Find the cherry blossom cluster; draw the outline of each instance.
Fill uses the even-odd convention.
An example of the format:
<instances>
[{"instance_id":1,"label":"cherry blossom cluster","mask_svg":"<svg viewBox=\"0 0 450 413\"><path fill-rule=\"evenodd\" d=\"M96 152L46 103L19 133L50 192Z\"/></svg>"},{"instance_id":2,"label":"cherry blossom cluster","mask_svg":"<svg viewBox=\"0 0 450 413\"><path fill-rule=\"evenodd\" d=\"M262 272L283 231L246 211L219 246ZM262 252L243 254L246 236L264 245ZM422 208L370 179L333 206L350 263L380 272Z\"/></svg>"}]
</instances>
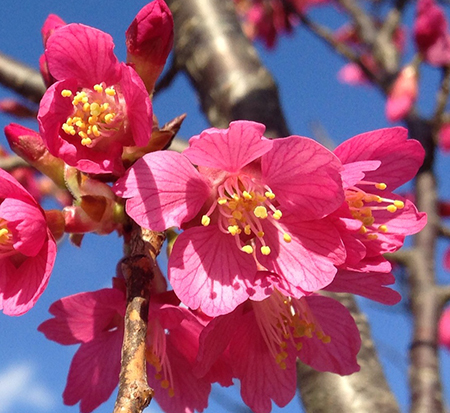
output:
<instances>
[{"instance_id":1,"label":"cherry blossom cluster","mask_svg":"<svg viewBox=\"0 0 450 413\"><path fill-rule=\"evenodd\" d=\"M39 63L48 87L38 110L39 133L13 124L4 130L12 149L52 182L52 190L63 205L62 210L44 211L31 193L35 193L34 180L22 174L21 185L14 176L0 169L0 308L7 315L20 315L31 309L46 288L56 257L56 241L66 232L78 246L84 233L108 234L116 230L121 236L130 218L146 230L178 232L168 260L167 278L173 291L163 277L152 285L146 341L147 376L158 403L166 412L183 413L206 409L212 383L230 386L235 378L240 379L242 400L256 413L271 412L272 401L284 407L295 395L297 358L317 370L346 375L358 371L357 355L361 344L358 328L348 310L326 292L354 293L391 306L400 300L399 294L388 286L395 282L390 263L382 255L400 249L406 236L420 231L426 223L426 214L419 212L411 201L392 192L415 176L424 159L424 150L418 141L407 139L407 130L400 127L373 131L353 137L331 151L308 137L294 136L266 139L263 124L244 120L231 122L228 129L210 128L189 139L189 147L181 153L163 149L174 133L159 129L150 99L173 42L173 19L163 0L156 0L141 9L127 31L127 63L121 63L113 53L114 43L108 34L83 24L67 24L55 15L49 16L43 27L45 51ZM63 398L67 405L80 404L81 413L89 413L109 398L118 383L126 301L124 276L118 272L111 287L64 297L53 304L49 310L53 317L38 326L47 338L64 345L80 345L71 365Z\"/></svg>"}]
</instances>

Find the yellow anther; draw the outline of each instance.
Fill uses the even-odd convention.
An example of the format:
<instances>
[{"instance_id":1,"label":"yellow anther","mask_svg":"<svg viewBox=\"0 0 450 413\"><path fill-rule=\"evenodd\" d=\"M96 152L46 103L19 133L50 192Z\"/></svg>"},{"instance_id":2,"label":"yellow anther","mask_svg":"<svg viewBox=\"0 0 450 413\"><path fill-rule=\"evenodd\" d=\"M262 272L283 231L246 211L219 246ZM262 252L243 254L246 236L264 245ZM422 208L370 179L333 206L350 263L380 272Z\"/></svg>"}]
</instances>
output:
<instances>
[{"instance_id":1,"label":"yellow anther","mask_svg":"<svg viewBox=\"0 0 450 413\"><path fill-rule=\"evenodd\" d=\"M90 108L90 104L87 102L85 103L84 103L83 107L83 111L85 112L89 112Z\"/></svg>"},{"instance_id":2,"label":"yellow anther","mask_svg":"<svg viewBox=\"0 0 450 413\"><path fill-rule=\"evenodd\" d=\"M361 227L359 231L361 234L365 234L367 233L367 229L364 225L362 226Z\"/></svg>"},{"instance_id":3,"label":"yellow anther","mask_svg":"<svg viewBox=\"0 0 450 413\"><path fill-rule=\"evenodd\" d=\"M102 104L101 107L101 111L103 112L109 108L109 103L106 102Z\"/></svg>"},{"instance_id":4,"label":"yellow anther","mask_svg":"<svg viewBox=\"0 0 450 413\"><path fill-rule=\"evenodd\" d=\"M211 220L210 219L208 216L204 215L203 214L201 221L201 222L203 226L207 226L209 225Z\"/></svg>"},{"instance_id":5,"label":"yellow anther","mask_svg":"<svg viewBox=\"0 0 450 413\"><path fill-rule=\"evenodd\" d=\"M95 84L97 85L94 85L93 89L98 92L101 93L103 92L103 87L99 84Z\"/></svg>"},{"instance_id":6,"label":"yellow anther","mask_svg":"<svg viewBox=\"0 0 450 413\"><path fill-rule=\"evenodd\" d=\"M386 225L380 225L378 228L379 231L385 233L389 230L388 229Z\"/></svg>"},{"instance_id":7,"label":"yellow anther","mask_svg":"<svg viewBox=\"0 0 450 413\"><path fill-rule=\"evenodd\" d=\"M387 188L387 185L384 183L376 183L375 186L377 189L383 190Z\"/></svg>"},{"instance_id":8,"label":"yellow anther","mask_svg":"<svg viewBox=\"0 0 450 413\"><path fill-rule=\"evenodd\" d=\"M88 146L88 145L92 144L92 140L90 138L86 137L87 138L83 138L81 141L81 144L84 146Z\"/></svg>"},{"instance_id":9,"label":"yellow anther","mask_svg":"<svg viewBox=\"0 0 450 413\"><path fill-rule=\"evenodd\" d=\"M236 225L230 225L228 228L229 233L234 236L239 233L239 227Z\"/></svg>"},{"instance_id":10,"label":"yellow anther","mask_svg":"<svg viewBox=\"0 0 450 413\"><path fill-rule=\"evenodd\" d=\"M97 125L92 125L92 132L95 137L96 137L100 136L100 132Z\"/></svg>"},{"instance_id":11,"label":"yellow anther","mask_svg":"<svg viewBox=\"0 0 450 413\"><path fill-rule=\"evenodd\" d=\"M251 232L251 228L250 225L246 225L244 228L244 232L246 235L250 235L252 231Z\"/></svg>"},{"instance_id":12,"label":"yellow anther","mask_svg":"<svg viewBox=\"0 0 450 413\"><path fill-rule=\"evenodd\" d=\"M327 335L324 335L321 339L322 342L326 344L331 342L331 337Z\"/></svg>"},{"instance_id":13,"label":"yellow anther","mask_svg":"<svg viewBox=\"0 0 450 413\"><path fill-rule=\"evenodd\" d=\"M90 116L88 119L88 123L92 125L96 123L97 123L98 119L98 116Z\"/></svg>"},{"instance_id":14,"label":"yellow anther","mask_svg":"<svg viewBox=\"0 0 450 413\"><path fill-rule=\"evenodd\" d=\"M101 112L100 107L100 106L97 102L93 102L90 106L90 111L91 115L95 116L99 116Z\"/></svg>"},{"instance_id":15,"label":"yellow anther","mask_svg":"<svg viewBox=\"0 0 450 413\"><path fill-rule=\"evenodd\" d=\"M166 379L165 379L160 382L162 383L160 383L162 388L167 389L169 388L170 384L168 380Z\"/></svg>"},{"instance_id":16,"label":"yellow anther","mask_svg":"<svg viewBox=\"0 0 450 413\"><path fill-rule=\"evenodd\" d=\"M248 245L244 245L241 250L244 252L246 252L248 254L252 254L253 252L254 251L252 246Z\"/></svg>"},{"instance_id":17,"label":"yellow anther","mask_svg":"<svg viewBox=\"0 0 450 413\"><path fill-rule=\"evenodd\" d=\"M392 205L388 205L386 209L387 209L387 211L392 213L396 212L398 208L396 207L398 206Z\"/></svg>"},{"instance_id":18,"label":"yellow anther","mask_svg":"<svg viewBox=\"0 0 450 413\"><path fill-rule=\"evenodd\" d=\"M234 212L233 210L232 216L237 220L241 220L243 216L241 212L239 210L235 210Z\"/></svg>"},{"instance_id":19,"label":"yellow anther","mask_svg":"<svg viewBox=\"0 0 450 413\"><path fill-rule=\"evenodd\" d=\"M375 234L371 234L367 235L367 238L370 240L374 240L378 238L379 237Z\"/></svg>"},{"instance_id":20,"label":"yellow anther","mask_svg":"<svg viewBox=\"0 0 450 413\"><path fill-rule=\"evenodd\" d=\"M362 221L364 225L365 226L369 226L373 224L375 220L372 216L370 217L364 218Z\"/></svg>"},{"instance_id":21,"label":"yellow anther","mask_svg":"<svg viewBox=\"0 0 450 413\"><path fill-rule=\"evenodd\" d=\"M85 123L81 120L80 120L76 122L75 125L80 128L84 128L86 127Z\"/></svg>"},{"instance_id":22,"label":"yellow anther","mask_svg":"<svg viewBox=\"0 0 450 413\"><path fill-rule=\"evenodd\" d=\"M284 241L288 243L290 243L292 240L291 236L289 234L285 233L284 232L283 237Z\"/></svg>"},{"instance_id":23,"label":"yellow anther","mask_svg":"<svg viewBox=\"0 0 450 413\"><path fill-rule=\"evenodd\" d=\"M394 206L395 206L399 209L403 209L405 205L404 206L404 202L399 200L395 200L394 202Z\"/></svg>"},{"instance_id":24,"label":"yellow anther","mask_svg":"<svg viewBox=\"0 0 450 413\"><path fill-rule=\"evenodd\" d=\"M81 102L84 104L88 102L89 100L87 96L83 96L85 97L82 97Z\"/></svg>"},{"instance_id":25,"label":"yellow anther","mask_svg":"<svg viewBox=\"0 0 450 413\"><path fill-rule=\"evenodd\" d=\"M109 124L110 123L111 123L114 118L115 114L113 113L109 113L105 115L104 119L105 123Z\"/></svg>"},{"instance_id":26,"label":"yellow anther","mask_svg":"<svg viewBox=\"0 0 450 413\"><path fill-rule=\"evenodd\" d=\"M115 96L116 94L116 90L115 92L114 88L110 87L111 88L107 88L106 87L105 92L108 96Z\"/></svg>"},{"instance_id":27,"label":"yellow anther","mask_svg":"<svg viewBox=\"0 0 450 413\"><path fill-rule=\"evenodd\" d=\"M262 246L261 249L261 253L264 255L268 255L272 252L271 251L270 247L266 246Z\"/></svg>"},{"instance_id":28,"label":"yellow anther","mask_svg":"<svg viewBox=\"0 0 450 413\"><path fill-rule=\"evenodd\" d=\"M271 192L267 191L266 190L265 195L266 197L271 200L275 199L275 194Z\"/></svg>"},{"instance_id":29,"label":"yellow anther","mask_svg":"<svg viewBox=\"0 0 450 413\"><path fill-rule=\"evenodd\" d=\"M4 228L1 228L0 231L0 244L4 244L8 241L8 237L9 233L8 229Z\"/></svg>"},{"instance_id":30,"label":"yellow anther","mask_svg":"<svg viewBox=\"0 0 450 413\"><path fill-rule=\"evenodd\" d=\"M257 234L257 236L261 238L264 237L265 234L264 231L258 231Z\"/></svg>"},{"instance_id":31,"label":"yellow anther","mask_svg":"<svg viewBox=\"0 0 450 413\"><path fill-rule=\"evenodd\" d=\"M227 198L221 197L217 199L219 200L217 201L219 205L225 205L227 202ZM106 119L106 116L105 117Z\"/></svg>"},{"instance_id":32,"label":"yellow anther","mask_svg":"<svg viewBox=\"0 0 450 413\"><path fill-rule=\"evenodd\" d=\"M267 210L264 206L257 206L253 211L255 216L259 218L263 219L267 218L268 215Z\"/></svg>"},{"instance_id":33,"label":"yellow anther","mask_svg":"<svg viewBox=\"0 0 450 413\"><path fill-rule=\"evenodd\" d=\"M169 388L168 391L169 398L170 397L174 397L175 393L174 389L173 388Z\"/></svg>"},{"instance_id":34,"label":"yellow anther","mask_svg":"<svg viewBox=\"0 0 450 413\"><path fill-rule=\"evenodd\" d=\"M82 139L84 139L88 138L87 134L83 131L79 131L78 134Z\"/></svg>"},{"instance_id":35,"label":"yellow anther","mask_svg":"<svg viewBox=\"0 0 450 413\"><path fill-rule=\"evenodd\" d=\"M273 218L277 220L279 220L282 216L282 212L280 210L276 210L273 214Z\"/></svg>"},{"instance_id":36,"label":"yellow anther","mask_svg":"<svg viewBox=\"0 0 450 413\"><path fill-rule=\"evenodd\" d=\"M72 96L72 92L69 90L65 89L61 91L61 95L64 97L68 97Z\"/></svg>"},{"instance_id":37,"label":"yellow anther","mask_svg":"<svg viewBox=\"0 0 450 413\"><path fill-rule=\"evenodd\" d=\"M252 198L252 195L246 191L243 191L243 194L242 194L244 198L244 199L249 200L253 199Z\"/></svg>"}]
</instances>

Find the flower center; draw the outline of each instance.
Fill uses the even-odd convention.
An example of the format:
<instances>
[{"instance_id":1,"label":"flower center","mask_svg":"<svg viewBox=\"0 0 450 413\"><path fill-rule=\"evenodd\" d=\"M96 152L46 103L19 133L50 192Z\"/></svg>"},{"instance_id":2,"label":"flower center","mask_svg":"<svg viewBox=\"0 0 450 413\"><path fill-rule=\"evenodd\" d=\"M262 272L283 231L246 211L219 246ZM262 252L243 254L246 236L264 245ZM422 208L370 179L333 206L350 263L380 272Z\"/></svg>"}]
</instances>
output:
<instances>
[{"instance_id":1,"label":"flower center","mask_svg":"<svg viewBox=\"0 0 450 413\"><path fill-rule=\"evenodd\" d=\"M309 308L304 298L298 299L287 297L277 291L275 291L270 297L260 302L252 301L252 303L258 325L262 335L268 347L276 362L283 370L287 367L285 361L288 356L287 348L289 342L293 345L296 350L300 351L302 347L301 339L308 338L312 338L313 334L324 343L330 343L331 337L325 334Z\"/></svg>"},{"instance_id":2,"label":"flower center","mask_svg":"<svg viewBox=\"0 0 450 413\"><path fill-rule=\"evenodd\" d=\"M395 213L399 209L404 208L404 202L398 200L394 200L382 197L378 195L367 192L356 186L346 188L345 195L351 214L354 218L362 222L362 226L360 230L361 234L366 234L368 239L377 239L378 237L377 233L387 233L389 228L385 225L380 225L376 224L373 214L374 211L385 210L391 213ZM361 181L356 185L367 185L374 186L377 190L382 190L386 189L386 184L382 183L377 183L365 181Z\"/></svg>"},{"instance_id":3,"label":"flower center","mask_svg":"<svg viewBox=\"0 0 450 413\"><path fill-rule=\"evenodd\" d=\"M13 237L11 232L10 231L7 227L7 221L1 218L0 219L0 254L3 255L6 253L13 251L12 245L13 241Z\"/></svg>"},{"instance_id":4,"label":"flower center","mask_svg":"<svg viewBox=\"0 0 450 413\"><path fill-rule=\"evenodd\" d=\"M235 176L227 179L223 184L218 187L218 198L215 200L210 209L202 218L202 225L207 226L212 222L210 217L217 207L219 213L218 224L219 228L222 232L230 234L235 237L238 248L249 254L254 253L254 240L257 239L261 245L260 250L263 255L269 255L271 251L270 247L266 243L264 237L264 233L261 222L263 220L267 220L277 227L280 231L284 233L283 238L285 242L290 242L291 238L289 234L285 233L278 222L282 218L282 213L275 205L275 195L268 186L257 183L252 179L247 176Z\"/></svg>"},{"instance_id":5,"label":"flower center","mask_svg":"<svg viewBox=\"0 0 450 413\"><path fill-rule=\"evenodd\" d=\"M150 334L147 336L150 341L146 349L146 359L148 363L154 367L156 371L155 378L160 381L160 384L163 389L167 389L169 397L173 397L175 393L173 386L173 381L172 372L169 360L166 353L166 334L160 323L155 320L149 321L149 330Z\"/></svg>"},{"instance_id":6,"label":"flower center","mask_svg":"<svg viewBox=\"0 0 450 413\"><path fill-rule=\"evenodd\" d=\"M116 133L120 128L123 122L122 105L122 99L113 87L106 87L105 83L94 85L92 90L87 89L77 92L74 96L71 90L63 89L61 93L62 97L72 98L72 104L74 108L73 115L67 118L66 122L62 126L63 131L67 134L73 136L78 135L81 140L82 145L88 147L93 147L100 137L109 137Z\"/></svg>"}]
</instances>

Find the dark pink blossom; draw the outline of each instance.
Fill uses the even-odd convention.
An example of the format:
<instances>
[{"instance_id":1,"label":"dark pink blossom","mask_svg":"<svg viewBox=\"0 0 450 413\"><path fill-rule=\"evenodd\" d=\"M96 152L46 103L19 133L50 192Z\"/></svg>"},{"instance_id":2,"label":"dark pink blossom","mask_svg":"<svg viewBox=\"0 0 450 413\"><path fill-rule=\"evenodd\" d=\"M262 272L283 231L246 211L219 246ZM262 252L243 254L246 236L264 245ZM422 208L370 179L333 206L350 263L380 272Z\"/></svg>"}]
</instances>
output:
<instances>
[{"instance_id":1,"label":"dark pink blossom","mask_svg":"<svg viewBox=\"0 0 450 413\"><path fill-rule=\"evenodd\" d=\"M173 47L173 40L174 36L173 27L173 18L170 9L163 0L154 0L142 8L138 13L126 32L127 57L127 61L133 64L135 69L143 80L149 93L153 92L154 87L156 80L163 70L166 60Z\"/></svg>"},{"instance_id":2,"label":"dark pink blossom","mask_svg":"<svg viewBox=\"0 0 450 413\"><path fill-rule=\"evenodd\" d=\"M264 126L255 122L237 121L231 123L229 129L209 129L190 139L190 147L181 154L167 151L148 154L134 164L123 178L118 180L114 188L117 195L127 198L126 211L141 226L159 231L175 226L185 228L176 241L169 260L169 279L176 293L185 304L194 309L200 308L207 314L213 316L229 312L248 298L262 292L269 296L273 289L261 286L257 278L257 270L267 270L280 275L270 279L277 288L299 298L307 292L317 291L331 282L336 272L335 264L344 262L345 254L338 231L321 219L339 207L344 200L340 175L341 165L336 156L312 139L296 136L271 141L263 137Z\"/></svg>"},{"instance_id":3,"label":"dark pink blossom","mask_svg":"<svg viewBox=\"0 0 450 413\"><path fill-rule=\"evenodd\" d=\"M450 352L450 307L446 307L443 311L440 318L438 328L438 337L439 343L440 345L446 347Z\"/></svg>"},{"instance_id":4,"label":"dark pink blossom","mask_svg":"<svg viewBox=\"0 0 450 413\"><path fill-rule=\"evenodd\" d=\"M33 198L11 175L0 169L0 265L2 269L0 273L0 307L6 315L20 315L32 308L47 286L56 256L56 243L48 227L44 212Z\"/></svg>"},{"instance_id":5,"label":"dark pink blossom","mask_svg":"<svg viewBox=\"0 0 450 413\"><path fill-rule=\"evenodd\" d=\"M407 66L400 72L391 89L387 97L386 108L386 117L391 122L399 121L406 117L415 103L418 93L418 76L416 68L413 66Z\"/></svg>"},{"instance_id":6,"label":"dark pink blossom","mask_svg":"<svg viewBox=\"0 0 450 413\"><path fill-rule=\"evenodd\" d=\"M145 146L150 139L152 126L152 109L148 94L142 81L134 69L124 64L119 63L113 52L114 45L109 35L96 29L79 24L70 24L58 28L47 40L45 55L50 73L57 81L46 92L41 102L38 117L41 134L50 152L67 163L85 172L96 173L110 172L117 174L123 173L124 169L121 159L124 146Z\"/></svg>"},{"instance_id":7,"label":"dark pink blossom","mask_svg":"<svg viewBox=\"0 0 450 413\"><path fill-rule=\"evenodd\" d=\"M52 304L49 311L54 317L41 324L38 329L49 339L64 345L81 344L72 361L63 397L65 405L73 405L80 402L80 412L89 413L108 399L118 384L126 302L124 291L116 288L108 288L96 291L80 293L63 298ZM171 293L152 296L150 304L146 354L148 363L148 381L155 391L155 399L166 412L179 413L202 411L207 405L211 386L210 381L196 378L192 372L198 348L198 337L204 325L188 310L166 302ZM221 384L231 385L231 378L226 373L221 376Z\"/></svg>"},{"instance_id":8,"label":"dark pink blossom","mask_svg":"<svg viewBox=\"0 0 450 413\"><path fill-rule=\"evenodd\" d=\"M345 193L346 206L350 215L342 214L343 218L350 216L361 224L358 237L366 249L366 257L377 257L386 252L394 252L402 246L405 236L416 233L426 225L426 214L418 211L412 202L392 192L398 187L412 179L416 174L423 161L425 152L420 143L416 141L407 139L407 132L405 128L398 127L372 131L355 136L338 146L334 152L344 164L344 170L342 174Z\"/></svg>"},{"instance_id":9,"label":"dark pink blossom","mask_svg":"<svg viewBox=\"0 0 450 413\"><path fill-rule=\"evenodd\" d=\"M297 299L288 298L275 291L270 297L262 301L249 301L240 305L231 313L214 318L201 333L198 360L195 373L201 376L206 373L219 356L225 351L229 352L229 358L234 376L241 380L241 395L244 402L256 413L267 413L271 411L271 401L282 407L291 401L296 391L296 358L320 371L328 371L343 375L350 374L359 370L356 358L361 343L359 332L353 319L346 308L336 301L329 298L313 295Z\"/></svg>"},{"instance_id":10,"label":"dark pink blossom","mask_svg":"<svg viewBox=\"0 0 450 413\"><path fill-rule=\"evenodd\" d=\"M444 12L440 6L433 0L418 0L417 4L416 17L414 24L414 39L418 50L424 57L427 62L435 66L447 66L450 62L450 36L447 30L447 20Z\"/></svg>"}]
</instances>

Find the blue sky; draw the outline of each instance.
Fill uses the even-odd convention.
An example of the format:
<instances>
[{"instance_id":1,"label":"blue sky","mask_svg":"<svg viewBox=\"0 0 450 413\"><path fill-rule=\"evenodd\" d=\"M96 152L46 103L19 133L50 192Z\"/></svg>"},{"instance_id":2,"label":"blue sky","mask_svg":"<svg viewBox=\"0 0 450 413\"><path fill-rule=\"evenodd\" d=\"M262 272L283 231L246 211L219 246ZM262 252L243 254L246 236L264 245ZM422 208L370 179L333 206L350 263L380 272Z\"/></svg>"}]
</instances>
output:
<instances>
[{"instance_id":1,"label":"blue sky","mask_svg":"<svg viewBox=\"0 0 450 413\"><path fill-rule=\"evenodd\" d=\"M61 397L70 363L75 347L65 347L46 340L44 336L36 331L37 326L48 317L48 308L52 302L63 296L108 287L121 254L121 240L114 234L106 237L87 235L80 250L65 240L59 247L56 265L47 290L34 308L22 317L12 319L0 313L0 413L78 412L78 406L70 407L63 406ZM319 124L336 144L356 134L374 129L390 126L384 116L384 101L377 91L369 87L355 88L337 83L336 73L345 62L303 29L280 41L276 50L268 52L258 45L262 60L272 72L278 84L283 106L292 134L314 137L312 126ZM55 13L68 22L82 22L110 33L114 37L118 59L125 60L124 32L136 14L146 1L113 1L104 6L85 0L75 2L48 0L21 0L20 5L14 0L2 0L2 12L0 16L0 51L37 68L42 48L40 28L49 13ZM364 300L359 301L368 313L374 336L390 384L394 390L404 412L408 405L407 380L407 360L411 321L406 310L406 298L395 307L387 307ZM194 92L181 74L170 89L154 100L154 110L161 124L184 112L189 114L179 134L187 139L208 127ZM428 69L422 75L419 108L429 115L434 107L433 96L439 76L436 70ZM222 407L229 397L238 402L236 390L215 388L208 412L227 411ZM312 16L336 29L344 22L344 17L335 10L318 9L313 11ZM448 158L440 153L437 162L438 173L442 176L448 172ZM450 183L440 178L440 195L450 197ZM297 397L287 408L272 411L299 412L299 402ZM450 274L443 271L439 263L439 281L444 284L450 280ZM112 411L113 398L95 411L99 413ZM444 381L446 401L450 393L450 374L446 373ZM442 371L450 372L450 359L444 351ZM0 127L16 121L0 113ZM0 99L13 96L8 90L0 88ZM439 242L439 259L447 244ZM396 287L406 297L404 286L399 282ZM26 121L25 125L36 129L36 123ZM408 9L407 18L411 22L413 11ZM409 44L406 56L411 56L412 48ZM153 403L149 411L160 411Z\"/></svg>"}]
</instances>

